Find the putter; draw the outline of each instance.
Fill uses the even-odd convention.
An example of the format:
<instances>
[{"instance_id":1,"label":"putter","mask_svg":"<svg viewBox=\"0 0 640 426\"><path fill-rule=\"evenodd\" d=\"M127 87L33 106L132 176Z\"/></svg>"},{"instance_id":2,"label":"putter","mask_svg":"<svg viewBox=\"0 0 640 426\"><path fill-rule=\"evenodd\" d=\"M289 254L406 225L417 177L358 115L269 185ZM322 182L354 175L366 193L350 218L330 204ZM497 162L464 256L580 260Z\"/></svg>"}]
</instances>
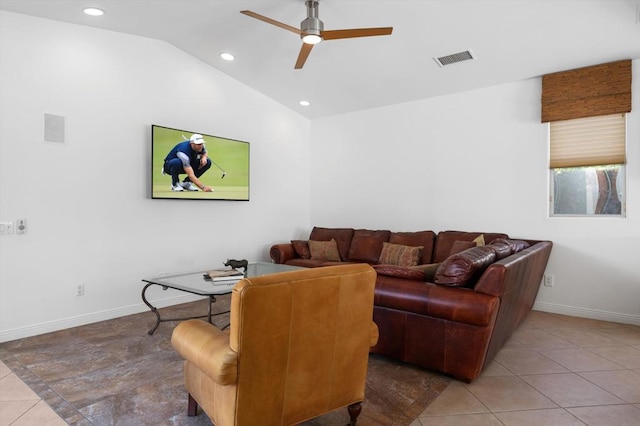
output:
<instances>
[{"instance_id":1,"label":"putter","mask_svg":"<svg viewBox=\"0 0 640 426\"><path fill-rule=\"evenodd\" d=\"M215 162L210 158L209 159L216 167L222 171L222 175L221 179L225 179L224 178L226 175L226 171L223 169ZM185 141L188 141L189 139L190 138L186 138L183 134L182 136Z\"/></svg>"}]
</instances>

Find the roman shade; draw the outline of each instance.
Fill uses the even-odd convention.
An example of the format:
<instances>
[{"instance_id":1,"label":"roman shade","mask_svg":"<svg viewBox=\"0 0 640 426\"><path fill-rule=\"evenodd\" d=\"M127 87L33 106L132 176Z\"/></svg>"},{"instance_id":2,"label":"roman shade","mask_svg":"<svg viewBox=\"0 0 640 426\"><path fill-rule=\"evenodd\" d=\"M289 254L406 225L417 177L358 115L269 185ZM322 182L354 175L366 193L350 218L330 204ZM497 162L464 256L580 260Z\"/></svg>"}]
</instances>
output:
<instances>
[{"instance_id":1,"label":"roman shade","mask_svg":"<svg viewBox=\"0 0 640 426\"><path fill-rule=\"evenodd\" d=\"M541 122L549 122L596 116L631 112L631 89L632 67L631 59L619 61L545 75L542 78L542 91Z\"/></svg>"}]
</instances>

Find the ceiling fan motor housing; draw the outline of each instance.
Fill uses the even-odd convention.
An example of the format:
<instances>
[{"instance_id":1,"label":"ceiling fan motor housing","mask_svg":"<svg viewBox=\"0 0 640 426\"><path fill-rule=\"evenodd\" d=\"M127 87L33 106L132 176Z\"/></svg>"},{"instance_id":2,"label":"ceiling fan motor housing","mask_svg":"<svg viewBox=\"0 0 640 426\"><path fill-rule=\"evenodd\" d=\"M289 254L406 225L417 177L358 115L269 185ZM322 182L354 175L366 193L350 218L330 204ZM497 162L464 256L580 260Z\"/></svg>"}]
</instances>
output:
<instances>
[{"instance_id":1,"label":"ceiling fan motor housing","mask_svg":"<svg viewBox=\"0 0 640 426\"><path fill-rule=\"evenodd\" d=\"M306 0L305 4L307 7L307 18L301 22L301 26L302 38L306 35L315 35L321 38L321 33L324 29L324 25L318 16L319 2L316 0Z\"/></svg>"},{"instance_id":2,"label":"ceiling fan motor housing","mask_svg":"<svg viewBox=\"0 0 640 426\"><path fill-rule=\"evenodd\" d=\"M322 21L315 17L309 17L301 22L301 30L304 35L314 35L321 36L321 32L325 29Z\"/></svg>"}]
</instances>

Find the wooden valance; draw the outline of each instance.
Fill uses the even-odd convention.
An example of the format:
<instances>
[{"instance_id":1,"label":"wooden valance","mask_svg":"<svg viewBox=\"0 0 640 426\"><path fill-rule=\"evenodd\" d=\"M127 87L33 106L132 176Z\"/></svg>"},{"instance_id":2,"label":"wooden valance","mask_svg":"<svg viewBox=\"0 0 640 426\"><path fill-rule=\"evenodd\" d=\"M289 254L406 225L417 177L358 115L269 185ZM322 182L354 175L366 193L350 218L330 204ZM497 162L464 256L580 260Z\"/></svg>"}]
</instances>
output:
<instances>
[{"instance_id":1,"label":"wooden valance","mask_svg":"<svg viewBox=\"0 0 640 426\"><path fill-rule=\"evenodd\" d=\"M541 122L557 121L619 113L626 113L631 111L631 95L632 61L627 59L619 61L545 75L542 78L542 95Z\"/></svg>"}]
</instances>

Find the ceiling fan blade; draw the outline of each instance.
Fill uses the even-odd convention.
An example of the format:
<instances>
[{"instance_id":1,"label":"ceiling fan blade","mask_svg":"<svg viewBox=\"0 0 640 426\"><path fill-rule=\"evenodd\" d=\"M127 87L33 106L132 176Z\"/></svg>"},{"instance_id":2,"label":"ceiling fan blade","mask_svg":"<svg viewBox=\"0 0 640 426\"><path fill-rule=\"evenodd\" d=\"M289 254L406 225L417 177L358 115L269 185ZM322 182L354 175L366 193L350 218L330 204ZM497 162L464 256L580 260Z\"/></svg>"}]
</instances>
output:
<instances>
[{"instance_id":1,"label":"ceiling fan blade","mask_svg":"<svg viewBox=\"0 0 640 426\"><path fill-rule=\"evenodd\" d=\"M355 29L333 30L322 31L321 33L324 40L328 40L350 38L363 37L376 36L389 35L392 33L393 27L382 27L378 28L365 28Z\"/></svg>"},{"instance_id":2,"label":"ceiling fan blade","mask_svg":"<svg viewBox=\"0 0 640 426\"><path fill-rule=\"evenodd\" d=\"M272 19L256 13L248 10L244 10L239 13L241 13L254 18L281 28L295 33L301 36L301 30L297 28L291 26Z\"/></svg>"},{"instance_id":3,"label":"ceiling fan blade","mask_svg":"<svg viewBox=\"0 0 640 426\"><path fill-rule=\"evenodd\" d=\"M302 46L294 68L297 69L301 69L306 61L313 47L313 45L312 44L302 43Z\"/></svg>"}]
</instances>

